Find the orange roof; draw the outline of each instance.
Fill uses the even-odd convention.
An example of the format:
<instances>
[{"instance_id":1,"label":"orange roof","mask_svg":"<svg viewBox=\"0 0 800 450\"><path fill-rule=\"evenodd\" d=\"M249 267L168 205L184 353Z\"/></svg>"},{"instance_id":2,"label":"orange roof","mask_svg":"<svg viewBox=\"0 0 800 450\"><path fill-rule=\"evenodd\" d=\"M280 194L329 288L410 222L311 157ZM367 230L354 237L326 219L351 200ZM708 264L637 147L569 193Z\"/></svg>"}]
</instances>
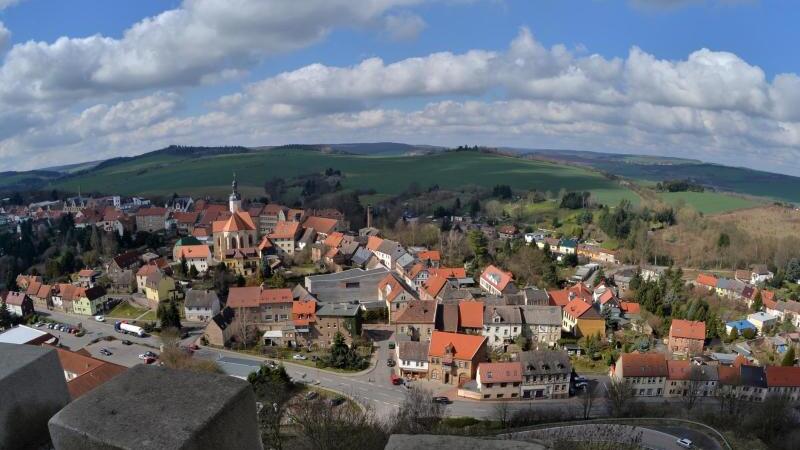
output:
<instances>
[{"instance_id":1,"label":"orange roof","mask_svg":"<svg viewBox=\"0 0 800 450\"><path fill-rule=\"evenodd\" d=\"M471 301L463 301L459 303L459 314L460 326L464 328L483 328L483 310L484 306L483 302Z\"/></svg>"},{"instance_id":2,"label":"orange roof","mask_svg":"<svg viewBox=\"0 0 800 450\"><path fill-rule=\"evenodd\" d=\"M588 310L592 308L592 304L585 301L581 299L576 298L569 302L564 308L564 312L575 318L579 318L588 311Z\"/></svg>"},{"instance_id":3,"label":"orange roof","mask_svg":"<svg viewBox=\"0 0 800 450\"><path fill-rule=\"evenodd\" d=\"M624 377L652 377L667 376L668 371L665 354L659 353L623 353L618 360L617 368L622 367Z\"/></svg>"},{"instance_id":4,"label":"orange roof","mask_svg":"<svg viewBox=\"0 0 800 450\"><path fill-rule=\"evenodd\" d=\"M230 288L228 297L227 306L234 308L242 307L247 308L257 307L263 304L278 303L293 303L293 298L292 291L286 288L280 289L263 289L258 285L253 287L234 287Z\"/></svg>"},{"instance_id":5,"label":"orange roof","mask_svg":"<svg viewBox=\"0 0 800 450\"><path fill-rule=\"evenodd\" d=\"M178 251L177 258L180 259L184 257L187 259L198 258L209 258L211 254L209 246L205 245L185 245L177 248Z\"/></svg>"},{"instance_id":6,"label":"orange roof","mask_svg":"<svg viewBox=\"0 0 800 450\"><path fill-rule=\"evenodd\" d=\"M418 259L425 261L427 260L434 261L440 261L441 257L440 252L436 250L427 250L429 251L424 251L417 254Z\"/></svg>"},{"instance_id":7,"label":"orange roof","mask_svg":"<svg viewBox=\"0 0 800 450\"><path fill-rule=\"evenodd\" d=\"M383 241L383 239L379 237L375 236L369 236L368 238L367 245L367 249L371 251L376 251Z\"/></svg>"},{"instance_id":8,"label":"orange roof","mask_svg":"<svg viewBox=\"0 0 800 450\"><path fill-rule=\"evenodd\" d=\"M142 208L137 211L136 215L140 217L153 216L166 216L167 212L166 208L158 207L150 207L146 208Z\"/></svg>"},{"instance_id":9,"label":"orange roof","mask_svg":"<svg viewBox=\"0 0 800 450\"><path fill-rule=\"evenodd\" d=\"M498 362L490 363L484 362L479 364L478 370L481 381L482 384L492 383L522 382L522 364L518 361L514 362Z\"/></svg>"},{"instance_id":10,"label":"orange roof","mask_svg":"<svg viewBox=\"0 0 800 450\"><path fill-rule=\"evenodd\" d=\"M281 205L277 204L268 204L264 206L262 210L262 214L269 215L277 215L282 211L287 211L287 208Z\"/></svg>"},{"instance_id":11,"label":"orange roof","mask_svg":"<svg viewBox=\"0 0 800 450\"><path fill-rule=\"evenodd\" d=\"M230 216L227 220L219 220L213 222L212 227L214 233L223 232L246 231L252 231L256 229L255 225L249 213L242 211L237 211Z\"/></svg>"},{"instance_id":12,"label":"orange roof","mask_svg":"<svg viewBox=\"0 0 800 450\"><path fill-rule=\"evenodd\" d=\"M118 375L127 370L125 367L59 348L56 348L59 359L62 367L65 372L69 372L75 376L67 382L67 385L70 396L73 400L101 385Z\"/></svg>"},{"instance_id":13,"label":"orange roof","mask_svg":"<svg viewBox=\"0 0 800 450\"><path fill-rule=\"evenodd\" d=\"M177 223L188 224L195 224L198 219L199 213L195 212L176 212L172 214Z\"/></svg>"},{"instance_id":14,"label":"orange roof","mask_svg":"<svg viewBox=\"0 0 800 450\"><path fill-rule=\"evenodd\" d=\"M614 299L614 293L609 289L608 289L602 293L599 297L598 299L600 303L604 305L606 303Z\"/></svg>"},{"instance_id":15,"label":"orange roof","mask_svg":"<svg viewBox=\"0 0 800 450\"><path fill-rule=\"evenodd\" d=\"M293 302L292 307L292 312L293 316L312 315L316 312L317 303L312 300L305 301L299 300Z\"/></svg>"},{"instance_id":16,"label":"orange roof","mask_svg":"<svg viewBox=\"0 0 800 450\"><path fill-rule=\"evenodd\" d=\"M447 279L436 275L431 277L423 284L422 288L432 297L436 297L442 290L447 283Z\"/></svg>"},{"instance_id":17,"label":"orange roof","mask_svg":"<svg viewBox=\"0 0 800 450\"><path fill-rule=\"evenodd\" d=\"M671 380L689 380L691 373L691 365L692 363L688 360L667 360L668 372L668 378Z\"/></svg>"},{"instance_id":18,"label":"orange roof","mask_svg":"<svg viewBox=\"0 0 800 450\"><path fill-rule=\"evenodd\" d=\"M437 275L444 278L451 279L466 278L466 272L464 268L455 268L442 267L438 268L432 268L428 270L431 275Z\"/></svg>"},{"instance_id":19,"label":"orange roof","mask_svg":"<svg viewBox=\"0 0 800 450\"><path fill-rule=\"evenodd\" d=\"M792 366L788 367L780 366L766 366L766 375L768 387L800 387L800 367L796 367Z\"/></svg>"},{"instance_id":20,"label":"orange roof","mask_svg":"<svg viewBox=\"0 0 800 450\"><path fill-rule=\"evenodd\" d=\"M270 239L294 239L299 233L300 229L300 225L298 222L282 221L277 222L273 231L269 236Z\"/></svg>"},{"instance_id":21,"label":"orange roof","mask_svg":"<svg viewBox=\"0 0 800 450\"><path fill-rule=\"evenodd\" d=\"M640 306L638 303L630 302L620 302L620 308L623 312L633 314L639 314L640 312Z\"/></svg>"},{"instance_id":22,"label":"orange roof","mask_svg":"<svg viewBox=\"0 0 800 450\"><path fill-rule=\"evenodd\" d=\"M766 289L760 291L762 296L762 301L766 303L767 302L774 302L775 300L775 293L774 291L766 290Z\"/></svg>"},{"instance_id":23,"label":"orange roof","mask_svg":"<svg viewBox=\"0 0 800 450\"><path fill-rule=\"evenodd\" d=\"M342 242L343 238L344 238L344 234L340 232L334 232L329 235L324 241L324 245L333 248L338 248Z\"/></svg>"},{"instance_id":24,"label":"orange roof","mask_svg":"<svg viewBox=\"0 0 800 450\"><path fill-rule=\"evenodd\" d=\"M453 358L463 360L471 360L477 353L485 343L486 337L478 335L472 335L434 331L432 334L429 349L429 356L440 357L445 356L447 347L453 346Z\"/></svg>"},{"instance_id":25,"label":"orange roof","mask_svg":"<svg viewBox=\"0 0 800 450\"><path fill-rule=\"evenodd\" d=\"M739 383L739 378L740 370L739 366L731 366L719 365L717 368L718 372L719 382L721 384L731 385L735 385Z\"/></svg>"},{"instance_id":26,"label":"orange roof","mask_svg":"<svg viewBox=\"0 0 800 450\"><path fill-rule=\"evenodd\" d=\"M146 277L150 275L159 271L159 269L157 265L151 264L148 264L144 265L140 268L139 269L136 274L137 277Z\"/></svg>"},{"instance_id":27,"label":"orange roof","mask_svg":"<svg viewBox=\"0 0 800 450\"><path fill-rule=\"evenodd\" d=\"M262 251L273 246L270 240L269 240L268 236L264 236L258 247L259 250Z\"/></svg>"},{"instance_id":28,"label":"orange roof","mask_svg":"<svg viewBox=\"0 0 800 450\"><path fill-rule=\"evenodd\" d=\"M672 322L670 329L670 337L704 340L706 335L706 327L704 322L675 319Z\"/></svg>"},{"instance_id":29,"label":"orange roof","mask_svg":"<svg viewBox=\"0 0 800 450\"><path fill-rule=\"evenodd\" d=\"M261 299L262 303L278 303L293 302L293 295L291 289L284 288L282 289L266 289L261 292Z\"/></svg>"},{"instance_id":30,"label":"orange roof","mask_svg":"<svg viewBox=\"0 0 800 450\"><path fill-rule=\"evenodd\" d=\"M193 237L208 237L208 231L206 228L200 227L195 227L192 232Z\"/></svg>"},{"instance_id":31,"label":"orange roof","mask_svg":"<svg viewBox=\"0 0 800 450\"><path fill-rule=\"evenodd\" d=\"M550 305L564 307L573 299L582 299L588 302L592 302L592 294L586 286L583 283L579 283L569 288L555 291L548 291L548 295L550 299Z\"/></svg>"},{"instance_id":32,"label":"orange roof","mask_svg":"<svg viewBox=\"0 0 800 450\"><path fill-rule=\"evenodd\" d=\"M480 277L499 291L503 291L513 279L512 273L501 270L493 265L489 265L484 271Z\"/></svg>"},{"instance_id":33,"label":"orange roof","mask_svg":"<svg viewBox=\"0 0 800 450\"><path fill-rule=\"evenodd\" d=\"M323 217L313 216L309 216L303 223L303 228L311 228L318 233L325 234L327 235L333 232L338 222L337 220Z\"/></svg>"},{"instance_id":34,"label":"orange roof","mask_svg":"<svg viewBox=\"0 0 800 450\"><path fill-rule=\"evenodd\" d=\"M697 284L709 287L716 287L717 283L717 279L715 276L708 274L698 274L696 281Z\"/></svg>"},{"instance_id":35,"label":"orange roof","mask_svg":"<svg viewBox=\"0 0 800 450\"><path fill-rule=\"evenodd\" d=\"M83 277L90 277L95 275L96 273L96 271L92 269L83 269L78 272L78 276Z\"/></svg>"},{"instance_id":36,"label":"orange roof","mask_svg":"<svg viewBox=\"0 0 800 450\"><path fill-rule=\"evenodd\" d=\"M401 293L406 291L405 287L396 279L394 275L390 273L378 284L378 289L384 292L389 285L389 290L388 294L385 299L391 302Z\"/></svg>"}]
</instances>

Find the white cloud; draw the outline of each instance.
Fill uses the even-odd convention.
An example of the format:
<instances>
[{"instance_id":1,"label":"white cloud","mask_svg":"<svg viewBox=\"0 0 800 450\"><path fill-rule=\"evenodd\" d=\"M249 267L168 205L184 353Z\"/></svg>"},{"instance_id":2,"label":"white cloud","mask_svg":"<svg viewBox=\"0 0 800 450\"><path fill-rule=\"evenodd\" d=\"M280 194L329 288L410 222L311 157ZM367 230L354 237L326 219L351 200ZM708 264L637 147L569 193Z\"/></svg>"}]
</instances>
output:
<instances>
[{"instance_id":1,"label":"white cloud","mask_svg":"<svg viewBox=\"0 0 800 450\"><path fill-rule=\"evenodd\" d=\"M0 51L1 53L4 49L5 51L6 46L9 41L11 33L10 32L4 25L3 22L0 22Z\"/></svg>"},{"instance_id":2,"label":"white cloud","mask_svg":"<svg viewBox=\"0 0 800 450\"><path fill-rule=\"evenodd\" d=\"M0 0L0 10L2 10L19 3L20 0Z\"/></svg>"},{"instance_id":3,"label":"white cloud","mask_svg":"<svg viewBox=\"0 0 800 450\"><path fill-rule=\"evenodd\" d=\"M388 34L391 39L397 41L407 41L416 39L422 31L426 28L427 24L420 16L406 12L404 13L387 15L385 19L385 27Z\"/></svg>"}]
</instances>

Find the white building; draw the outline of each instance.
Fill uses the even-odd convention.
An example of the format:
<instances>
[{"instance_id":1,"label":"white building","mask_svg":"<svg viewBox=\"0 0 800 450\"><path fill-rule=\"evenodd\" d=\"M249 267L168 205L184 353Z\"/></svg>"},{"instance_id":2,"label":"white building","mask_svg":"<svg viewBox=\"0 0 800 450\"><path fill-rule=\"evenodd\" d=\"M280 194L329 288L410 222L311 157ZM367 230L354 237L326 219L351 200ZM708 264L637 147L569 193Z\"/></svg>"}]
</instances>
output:
<instances>
[{"instance_id":1,"label":"white building","mask_svg":"<svg viewBox=\"0 0 800 450\"><path fill-rule=\"evenodd\" d=\"M487 337L487 343L493 347L502 347L515 341L523 332L523 326L522 319L519 307L515 306L487 306L484 311L484 325L482 335Z\"/></svg>"}]
</instances>

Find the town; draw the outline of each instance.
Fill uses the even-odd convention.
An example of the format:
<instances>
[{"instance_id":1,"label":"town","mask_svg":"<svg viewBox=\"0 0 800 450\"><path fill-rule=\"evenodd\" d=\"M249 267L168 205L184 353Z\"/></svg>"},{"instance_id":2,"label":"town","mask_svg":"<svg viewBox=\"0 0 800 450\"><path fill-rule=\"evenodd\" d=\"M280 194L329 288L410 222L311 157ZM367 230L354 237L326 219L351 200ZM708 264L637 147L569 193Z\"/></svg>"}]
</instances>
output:
<instances>
[{"instance_id":1,"label":"town","mask_svg":"<svg viewBox=\"0 0 800 450\"><path fill-rule=\"evenodd\" d=\"M77 197L2 208L14 252L34 242L33 233L49 235L88 251L79 259L68 250L48 257L45 264L9 272L2 298L2 343L55 346L73 400L138 365L194 368L250 380L264 366L287 371L292 381L337 393L335 399L355 398L386 415L400 407L408 389L419 389L449 415L509 421L540 404L543 410L584 405L584 417L627 414L638 400L676 401L689 407L708 402L765 402L774 397L800 400L800 368L796 364L800 302L778 296L771 284L776 274L760 264L726 278L703 272L689 278L677 267L627 264L600 243L521 224L487 224L478 217L452 216L448 235L459 234L474 256L450 265L446 246L404 245L373 225L373 207L366 207L366 226L353 231L345 214L335 209L307 210L243 199L234 177L228 203L175 196L162 206L143 198ZM542 277L516 274L489 255L488 248L522 256ZM442 220L405 213L401 228L441 227ZM721 302L736 315L724 320L709 310L708 302Z\"/></svg>"}]
</instances>

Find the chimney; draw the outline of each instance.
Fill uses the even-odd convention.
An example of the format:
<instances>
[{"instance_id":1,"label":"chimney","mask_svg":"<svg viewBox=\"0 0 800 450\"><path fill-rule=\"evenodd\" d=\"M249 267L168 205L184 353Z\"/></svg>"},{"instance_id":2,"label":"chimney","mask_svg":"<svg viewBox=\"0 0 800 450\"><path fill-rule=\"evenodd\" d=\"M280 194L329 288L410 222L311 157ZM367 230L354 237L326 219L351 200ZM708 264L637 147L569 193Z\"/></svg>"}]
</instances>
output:
<instances>
[{"instance_id":1,"label":"chimney","mask_svg":"<svg viewBox=\"0 0 800 450\"><path fill-rule=\"evenodd\" d=\"M371 204L368 204L367 207L367 225L366 225L369 229L372 225L372 216L371 211L372 213L372 208Z\"/></svg>"}]
</instances>

